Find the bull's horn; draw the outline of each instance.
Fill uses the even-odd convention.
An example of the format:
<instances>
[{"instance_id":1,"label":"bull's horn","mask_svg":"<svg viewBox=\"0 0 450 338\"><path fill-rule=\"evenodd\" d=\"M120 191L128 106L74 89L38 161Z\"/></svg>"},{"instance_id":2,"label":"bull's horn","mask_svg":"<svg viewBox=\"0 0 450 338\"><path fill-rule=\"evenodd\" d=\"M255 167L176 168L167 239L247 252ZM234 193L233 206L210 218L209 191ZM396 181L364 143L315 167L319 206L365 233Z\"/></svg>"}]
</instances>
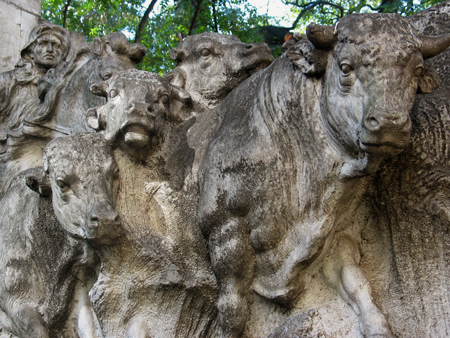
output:
<instances>
[{"instance_id":1,"label":"bull's horn","mask_svg":"<svg viewBox=\"0 0 450 338\"><path fill-rule=\"evenodd\" d=\"M324 50L331 49L337 41L337 34L334 26L326 26L318 25L314 23L310 23L307 28L306 33L309 40L314 46L320 49L326 49Z\"/></svg>"},{"instance_id":2,"label":"bull's horn","mask_svg":"<svg viewBox=\"0 0 450 338\"><path fill-rule=\"evenodd\" d=\"M441 53L450 46L450 34L445 34L437 36L422 36L421 41L422 39L422 54L424 59L428 59Z\"/></svg>"}]
</instances>

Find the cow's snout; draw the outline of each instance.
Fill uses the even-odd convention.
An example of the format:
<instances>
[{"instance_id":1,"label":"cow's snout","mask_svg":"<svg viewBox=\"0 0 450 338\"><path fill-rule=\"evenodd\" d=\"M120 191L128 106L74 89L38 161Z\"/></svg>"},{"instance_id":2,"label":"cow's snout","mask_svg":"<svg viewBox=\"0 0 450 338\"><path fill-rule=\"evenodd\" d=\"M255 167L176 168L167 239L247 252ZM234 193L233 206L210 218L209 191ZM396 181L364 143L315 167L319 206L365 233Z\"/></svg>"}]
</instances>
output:
<instances>
[{"instance_id":1,"label":"cow's snout","mask_svg":"<svg viewBox=\"0 0 450 338\"><path fill-rule=\"evenodd\" d=\"M408 113L393 110L389 111L376 110L368 113L365 117L362 124L362 129L360 135L360 145L363 150L367 152L384 154L387 155L396 155L402 151L409 143L411 126L411 121Z\"/></svg>"},{"instance_id":2,"label":"cow's snout","mask_svg":"<svg viewBox=\"0 0 450 338\"><path fill-rule=\"evenodd\" d=\"M405 131L409 132L411 125L409 114L400 112L393 111L393 112L382 113L376 112L370 113L365 117L364 122L364 126L368 131L373 132L377 132L387 128L388 129L395 129L401 132Z\"/></svg>"},{"instance_id":3,"label":"cow's snout","mask_svg":"<svg viewBox=\"0 0 450 338\"><path fill-rule=\"evenodd\" d=\"M114 209L111 204L107 202L98 203L90 207L87 216L86 235L88 240L90 240L94 243L104 245L111 244L115 239L121 235L123 231L121 227L122 222L120 216Z\"/></svg>"},{"instance_id":4,"label":"cow's snout","mask_svg":"<svg viewBox=\"0 0 450 338\"><path fill-rule=\"evenodd\" d=\"M154 112L153 106L152 104L145 102L133 102L128 105L128 106L126 110L127 115L142 115L144 116L149 115L153 115L153 110Z\"/></svg>"}]
</instances>

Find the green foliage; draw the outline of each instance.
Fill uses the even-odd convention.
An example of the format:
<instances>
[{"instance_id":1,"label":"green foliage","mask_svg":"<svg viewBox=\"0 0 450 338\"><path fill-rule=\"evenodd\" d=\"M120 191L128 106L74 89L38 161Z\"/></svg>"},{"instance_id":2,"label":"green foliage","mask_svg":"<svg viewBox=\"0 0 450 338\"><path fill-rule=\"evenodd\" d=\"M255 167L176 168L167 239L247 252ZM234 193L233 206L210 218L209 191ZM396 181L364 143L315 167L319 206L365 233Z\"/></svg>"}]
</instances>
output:
<instances>
[{"instance_id":1,"label":"green foliage","mask_svg":"<svg viewBox=\"0 0 450 338\"><path fill-rule=\"evenodd\" d=\"M144 62L141 67L146 70L162 73L169 71L174 67L174 63L169 57L170 50L178 44L180 34L188 35L191 26L195 11L195 7L198 3L191 0L179 0L174 3L168 0L162 0L160 11L150 19L146 29L143 33L143 37L141 43L146 47L149 52ZM267 24L269 18L257 14L256 9L242 0L219 0L213 1L201 1L199 13L193 26L192 34L197 34L209 31L215 31L217 26L217 31L226 34L233 34L239 37L243 42L258 42L263 41L262 36L255 34L253 28L255 26ZM214 18L213 3L215 3L216 21Z\"/></svg>"},{"instance_id":2,"label":"green foliage","mask_svg":"<svg viewBox=\"0 0 450 338\"><path fill-rule=\"evenodd\" d=\"M208 31L216 31L226 34L233 34L239 37L243 42L260 42L264 39L255 27L268 25L269 17L265 15L259 15L255 7L249 4L247 0L159 0L154 8L144 29L141 33L140 43L146 47L148 53L139 68L163 74L171 70L175 65L169 56L170 50L178 44L180 35L196 34ZM42 17L49 21L63 26L86 36L87 40L91 40L96 36L103 36L115 31L123 31L132 41L149 1L137 0L43 0L42 9ZM403 15L410 15L444 1L441 0L282 0L286 4L292 7L292 12L297 18L295 23L297 31L305 28L307 24L313 21L322 24L333 24L341 17L352 13L369 12L394 12ZM198 8L198 15L194 14Z\"/></svg>"},{"instance_id":3,"label":"green foliage","mask_svg":"<svg viewBox=\"0 0 450 338\"><path fill-rule=\"evenodd\" d=\"M444 1L445 0L328 0L282 0L287 5L292 6L291 11L296 18L297 16L296 29L304 30L307 24L313 21L319 24L330 25L335 23L344 16L354 13L379 12L390 13L397 13L404 16L411 15Z\"/></svg>"},{"instance_id":4,"label":"green foliage","mask_svg":"<svg viewBox=\"0 0 450 338\"><path fill-rule=\"evenodd\" d=\"M146 70L163 74L173 69L174 63L169 56L170 50L178 44L180 34L188 35L191 26L193 25L192 35L208 31L216 31L226 34L233 34L239 37L243 42L263 42L263 37L255 33L253 27L268 24L268 17L264 15L258 15L256 8L248 4L246 0L207 0L203 1L195 0L161 0L157 5L158 9L156 13L152 13L146 26L142 33L140 43L146 47L147 55L139 67ZM106 35L114 31L120 31L127 32L129 37L134 37L137 28L144 12L143 0L103 0L99 1L87 0L43 0L42 17L51 22L62 25L64 21L64 10L66 3L70 1L67 14L66 28L81 33L90 41L96 36ZM196 7L200 2L200 9L194 25L192 23Z\"/></svg>"}]
</instances>

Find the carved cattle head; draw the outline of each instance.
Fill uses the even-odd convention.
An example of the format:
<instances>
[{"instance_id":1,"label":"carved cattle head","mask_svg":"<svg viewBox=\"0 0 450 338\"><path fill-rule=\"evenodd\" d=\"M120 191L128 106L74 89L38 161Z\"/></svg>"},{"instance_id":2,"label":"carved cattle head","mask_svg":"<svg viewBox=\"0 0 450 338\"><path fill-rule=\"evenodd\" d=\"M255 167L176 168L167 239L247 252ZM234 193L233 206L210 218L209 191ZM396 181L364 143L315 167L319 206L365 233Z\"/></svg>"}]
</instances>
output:
<instances>
[{"instance_id":1,"label":"carved cattle head","mask_svg":"<svg viewBox=\"0 0 450 338\"><path fill-rule=\"evenodd\" d=\"M189 94L182 89L170 84L157 74L136 70L131 70L117 74L109 80L91 86L91 90L94 94L106 97L108 101L105 105L89 110L86 115L88 125L98 131L104 131L108 140L122 147L125 151L138 149L142 152L154 150L167 127L172 123L180 123L190 116L190 107L191 99Z\"/></svg>"},{"instance_id":2,"label":"carved cattle head","mask_svg":"<svg viewBox=\"0 0 450 338\"><path fill-rule=\"evenodd\" d=\"M141 62L146 52L145 47L137 43L130 44L124 34L120 32L115 32L103 37L94 38L93 45L94 54L100 59L98 70L101 79L106 80L116 73L122 71L135 68L135 65Z\"/></svg>"},{"instance_id":3,"label":"carved cattle head","mask_svg":"<svg viewBox=\"0 0 450 338\"><path fill-rule=\"evenodd\" d=\"M353 154L363 153L374 154L378 156L395 155L399 153L408 145L411 123L409 115L413 104L416 92L429 93L438 87L439 80L435 73L426 67L424 60L441 52L450 45L450 35L436 38L422 37L412 28L407 20L395 14L359 14L345 17L334 27L325 27L312 24L307 28L307 36L287 51L287 55L296 66L307 76L322 77L324 82L321 104L323 117L330 133L335 140Z\"/></svg>"},{"instance_id":4,"label":"carved cattle head","mask_svg":"<svg viewBox=\"0 0 450 338\"><path fill-rule=\"evenodd\" d=\"M222 101L231 90L256 71L266 67L274 60L272 54L266 43L254 44L242 43L237 37L224 35L216 33L204 33L187 37L180 41L179 45L170 52L171 58L178 62L177 68L164 76L172 83L187 90L192 96L194 101L198 102L207 108L212 108Z\"/></svg>"},{"instance_id":5,"label":"carved cattle head","mask_svg":"<svg viewBox=\"0 0 450 338\"><path fill-rule=\"evenodd\" d=\"M121 220L114 208L114 200L115 192L114 179L118 172L116 163L102 135L95 133L90 133L58 138L52 141L45 147L43 159L44 165L39 174L35 173L31 174L27 177L27 185L44 196L51 194L55 214L62 228L75 238L85 239L95 245L106 245L114 243L124 232L121 226Z\"/></svg>"}]
</instances>

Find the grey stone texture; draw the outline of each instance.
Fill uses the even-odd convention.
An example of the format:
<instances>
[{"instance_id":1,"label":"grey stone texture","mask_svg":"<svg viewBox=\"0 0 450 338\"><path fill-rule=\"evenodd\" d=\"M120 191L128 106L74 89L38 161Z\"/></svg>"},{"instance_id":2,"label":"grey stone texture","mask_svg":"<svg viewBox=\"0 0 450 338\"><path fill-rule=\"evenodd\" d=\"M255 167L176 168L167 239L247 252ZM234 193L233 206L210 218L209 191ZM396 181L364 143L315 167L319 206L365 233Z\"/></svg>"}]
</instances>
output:
<instances>
[{"instance_id":1,"label":"grey stone texture","mask_svg":"<svg viewBox=\"0 0 450 338\"><path fill-rule=\"evenodd\" d=\"M13 69L20 57L20 51L25 44L32 29L39 23L42 0L2 0L0 3L0 23L2 21L0 39L0 44L2 51L0 58L0 72L2 72Z\"/></svg>"},{"instance_id":2,"label":"grey stone texture","mask_svg":"<svg viewBox=\"0 0 450 338\"><path fill-rule=\"evenodd\" d=\"M69 32L44 22L34 30L22 51L19 69L0 74L0 117L2 153L0 171L0 337L161 338L177 337L264 338L287 337L398 338L449 337L450 211L449 192L450 88L446 80L450 39L447 25L450 2L446 2L407 19L393 14L353 14L342 19L335 27L310 24L305 35L297 34L285 46L285 53L274 61L265 44L244 44L235 37L206 33L184 38L170 54L179 64L165 76L134 69L145 53L143 46L129 43L123 34L117 32L85 44L67 43L77 40Z\"/></svg>"}]
</instances>

